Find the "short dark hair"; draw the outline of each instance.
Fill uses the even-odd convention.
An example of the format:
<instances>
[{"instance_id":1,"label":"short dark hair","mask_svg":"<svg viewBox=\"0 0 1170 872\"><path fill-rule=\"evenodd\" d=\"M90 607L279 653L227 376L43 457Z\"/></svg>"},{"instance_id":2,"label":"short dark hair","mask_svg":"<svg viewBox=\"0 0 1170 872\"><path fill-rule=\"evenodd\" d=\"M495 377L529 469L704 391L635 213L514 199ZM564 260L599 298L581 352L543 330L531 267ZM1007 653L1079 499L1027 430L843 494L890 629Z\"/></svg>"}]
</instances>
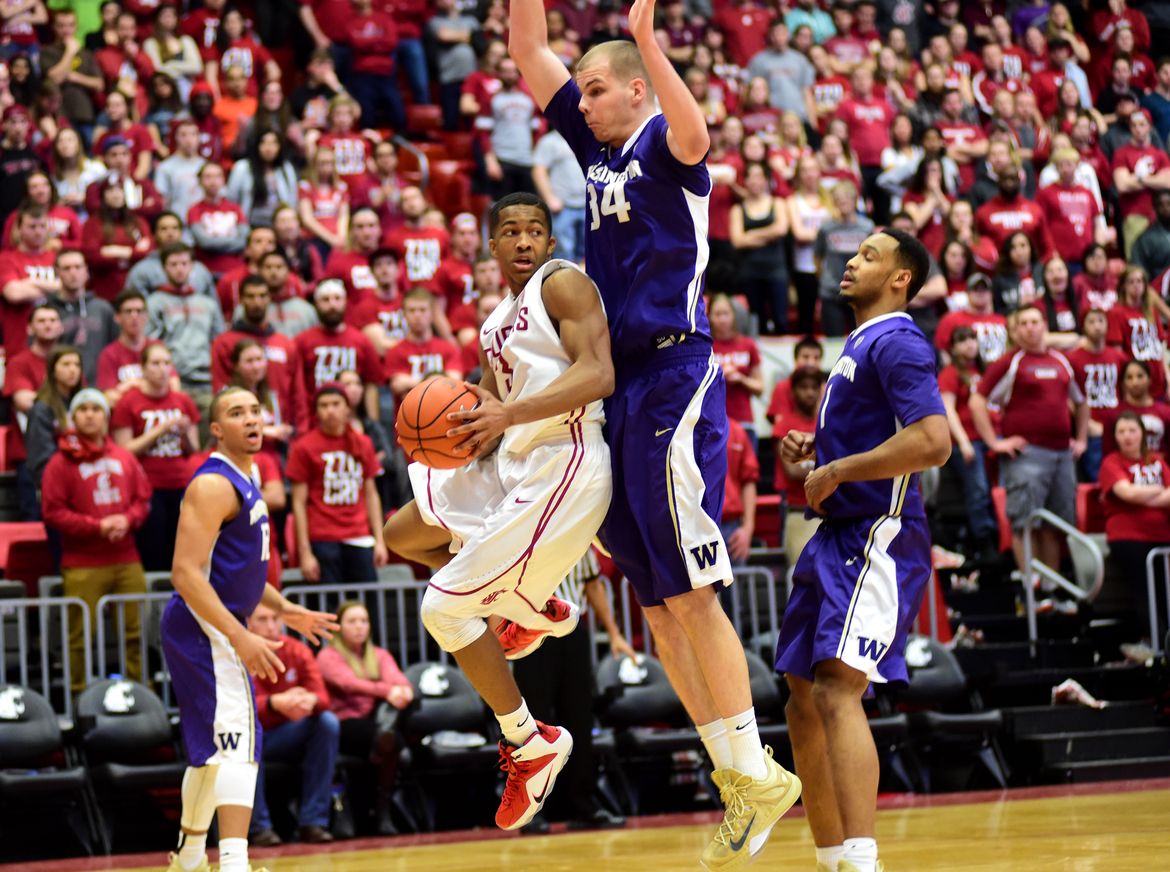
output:
<instances>
[{"instance_id":1,"label":"short dark hair","mask_svg":"<svg viewBox=\"0 0 1170 872\"><path fill-rule=\"evenodd\" d=\"M255 287L263 288L268 293L268 288L267 284L261 276L253 274L249 274L241 281L240 292L241 297L248 288Z\"/></svg>"},{"instance_id":2,"label":"short dark hair","mask_svg":"<svg viewBox=\"0 0 1170 872\"><path fill-rule=\"evenodd\" d=\"M167 218L173 218L179 222L181 228L185 225L181 217L176 213L172 211L163 211L154 218L151 225L152 232L157 234L158 226L162 219Z\"/></svg>"},{"instance_id":3,"label":"short dark hair","mask_svg":"<svg viewBox=\"0 0 1170 872\"><path fill-rule=\"evenodd\" d=\"M793 350L794 361L802 350L809 349L815 350L819 354L823 356L824 352L823 344L819 340L812 336L805 336L796 343Z\"/></svg>"},{"instance_id":4,"label":"short dark hair","mask_svg":"<svg viewBox=\"0 0 1170 872\"><path fill-rule=\"evenodd\" d=\"M210 405L209 412L209 420L214 423L218 420L220 412L220 408L225 398L236 393L247 393L254 394L251 390L238 385L231 385L229 384L218 391L214 396Z\"/></svg>"},{"instance_id":5,"label":"short dark hair","mask_svg":"<svg viewBox=\"0 0 1170 872\"><path fill-rule=\"evenodd\" d=\"M163 248L159 253L160 261L164 266L168 259L173 256L179 254L192 254L194 249L182 242L178 242Z\"/></svg>"},{"instance_id":6,"label":"short dark hair","mask_svg":"<svg viewBox=\"0 0 1170 872\"><path fill-rule=\"evenodd\" d=\"M146 303L146 297L142 292L134 288L128 287L120 292L115 298L113 304L115 313L120 313L125 304L133 300L137 300Z\"/></svg>"},{"instance_id":7,"label":"short dark hair","mask_svg":"<svg viewBox=\"0 0 1170 872\"><path fill-rule=\"evenodd\" d=\"M911 277L907 290L907 303L912 300L925 284L931 265L931 258L926 248L919 239L901 230L887 227L880 232L893 238L899 243L895 253L898 267L910 270Z\"/></svg>"},{"instance_id":8,"label":"short dark hair","mask_svg":"<svg viewBox=\"0 0 1170 872\"><path fill-rule=\"evenodd\" d=\"M74 255L81 256L84 260L84 253L79 249L75 247L63 247L57 251L54 260L54 264L59 264L62 257L69 255Z\"/></svg>"},{"instance_id":9,"label":"short dark hair","mask_svg":"<svg viewBox=\"0 0 1170 872\"><path fill-rule=\"evenodd\" d=\"M274 257L279 258L291 269L292 266L287 255L283 250L278 248L272 251L267 252L260 257L258 261L258 266L262 266L267 259ZM252 278L260 278L257 276L248 276Z\"/></svg>"},{"instance_id":10,"label":"short dark hair","mask_svg":"<svg viewBox=\"0 0 1170 872\"><path fill-rule=\"evenodd\" d=\"M526 206L538 208L542 211L546 223L551 233L552 221L551 211L548 206L541 198L534 194L520 191L507 195L494 203L491 208L489 215L489 235L493 237L499 225L501 213L504 209L516 206Z\"/></svg>"}]
</instances>

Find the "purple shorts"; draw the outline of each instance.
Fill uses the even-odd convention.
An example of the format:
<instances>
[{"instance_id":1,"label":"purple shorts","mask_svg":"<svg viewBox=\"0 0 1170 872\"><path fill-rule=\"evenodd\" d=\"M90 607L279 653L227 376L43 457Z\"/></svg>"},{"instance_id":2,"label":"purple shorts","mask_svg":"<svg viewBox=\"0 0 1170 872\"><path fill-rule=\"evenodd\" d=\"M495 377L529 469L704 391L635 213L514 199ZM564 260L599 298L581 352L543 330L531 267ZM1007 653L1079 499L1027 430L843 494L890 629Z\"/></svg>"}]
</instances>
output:
<instances>
[{"instance_id":1,"label":"purple shorts","mask_svg":"<svg viewBox=\"0 0 1170 872\"><path fill-rule=\"evenodd\" d=\"M792 592L784 614L777 647L776 670L812 681L817 663L835 658L866 674L872 682L908 681L904 652L907 636L918 612L932 571L930 530L925 518L882 516L823 522L807 545L794 568Z\"/></svg>"},{"instance_id":2,"label":"purple shorts","mask_svg":"<svg viewBox=\"0 0 1170 872\"><path fill-rule=\"evenodd\" d=\"M655 360L657 365L618 375L615 392L606 402L606 438L610 446L614 494L599 536L620 569L629 580L641 606L661 605L665 599L707 585L729 582L733 575L720 527L727 463L725 385L720 367L707 349L699 353L672 349Z\"/></svg>"}]
</instances>

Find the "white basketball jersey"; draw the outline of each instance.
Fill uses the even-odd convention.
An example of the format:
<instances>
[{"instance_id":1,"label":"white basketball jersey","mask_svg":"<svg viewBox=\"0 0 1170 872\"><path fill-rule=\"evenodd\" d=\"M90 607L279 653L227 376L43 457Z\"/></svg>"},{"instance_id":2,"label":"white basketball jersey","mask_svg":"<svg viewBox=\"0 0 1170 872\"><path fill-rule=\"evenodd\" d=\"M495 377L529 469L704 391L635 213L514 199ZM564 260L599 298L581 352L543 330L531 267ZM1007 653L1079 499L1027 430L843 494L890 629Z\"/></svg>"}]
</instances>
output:
<instances>
[{"instance_id":1,"label":"white basketball jersey","mask_svg":"<svg viewBox=\"0 0 1170 872\"><path fill-rule=\"evenodd\" d=\"M546 273L556 264L582 272L575 264L564 260L550 260L540 267L517 295L508 294L480 328L480 343L492 368L504 403L511 403L542 391L572 365L558 332L543 303L542 285ZM588 423L603 424L604 416L602 401L596 400L567 414L509 427L502 438L501 451L513 454L524 453L535 443L561 435L570 438L569 424Z\"/></svg>"}]
</instances>

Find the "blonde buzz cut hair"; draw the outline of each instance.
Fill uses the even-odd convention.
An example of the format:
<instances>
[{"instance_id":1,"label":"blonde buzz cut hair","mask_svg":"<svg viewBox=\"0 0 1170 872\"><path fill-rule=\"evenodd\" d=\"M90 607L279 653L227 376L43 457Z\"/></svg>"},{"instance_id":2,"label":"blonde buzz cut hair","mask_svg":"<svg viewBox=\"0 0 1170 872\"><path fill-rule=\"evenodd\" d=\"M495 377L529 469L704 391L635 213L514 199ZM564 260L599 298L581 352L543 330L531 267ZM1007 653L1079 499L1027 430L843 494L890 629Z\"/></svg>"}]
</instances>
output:
<instances>
[{"instance_id":1,"label":"blonde buzz cut hair","mask_svg":"<svg viewBox=\"0 0 1170 872\"><path fill-rule=\"evenodd\" d=\"M610 40L599 44L590 49L581 57L576 66L576 74L580 75L585 71L603 61L608 62L611 71L616 78L624 84L636 78L640 79L645 83L648 93L653 93L653 87L639 51L635 43L625 40Z\"/></svg>"}]
</instances>

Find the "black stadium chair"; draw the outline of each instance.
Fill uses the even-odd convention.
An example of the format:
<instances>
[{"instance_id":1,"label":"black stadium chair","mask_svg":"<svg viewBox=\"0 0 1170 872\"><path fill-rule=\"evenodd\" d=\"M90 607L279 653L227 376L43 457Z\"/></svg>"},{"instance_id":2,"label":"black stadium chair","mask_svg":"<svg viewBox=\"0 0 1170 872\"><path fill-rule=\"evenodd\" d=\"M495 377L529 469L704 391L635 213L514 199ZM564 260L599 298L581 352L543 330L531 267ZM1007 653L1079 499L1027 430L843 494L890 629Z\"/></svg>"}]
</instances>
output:
<instances>
[{"instance_id":1,"label":"black stadium chair","mask_svg":"<svg viewBox=\"0 0 1170 872\"><path fill-rule=\"evenodd\" d=\"M124 818L138 836L152 812L161 826L164 820L151 795L152 790L180 788L186 765L178 753L168 716L160 699L148 688L140 683L121 679L102 679L90 684L77 698L77 721L86 762L103 807L112 813L106 815L105 843L108 847L113 841L117 820Z\"/></svg>"},{"instance_id":2,"label":"black stadium chair","mask_svg":"<svg viewBox=\"0 0 1170 872\"><path fill-rule=\"evenodd\" d=\"M10 684L0 684L0 804L6 811L0 822L0 836L4 840L6 858L15 858L18 854L13 845L23 835L44 830L44 821L54 821L50 831L59 834L63 829L73 833L87 853L92 855L100 827L100 814L93 800L86 773L73 752L64 744L56 713L44 697L30 689ZM62 809L69 826L61 827Z\"/></svg>"}]
</instances>

